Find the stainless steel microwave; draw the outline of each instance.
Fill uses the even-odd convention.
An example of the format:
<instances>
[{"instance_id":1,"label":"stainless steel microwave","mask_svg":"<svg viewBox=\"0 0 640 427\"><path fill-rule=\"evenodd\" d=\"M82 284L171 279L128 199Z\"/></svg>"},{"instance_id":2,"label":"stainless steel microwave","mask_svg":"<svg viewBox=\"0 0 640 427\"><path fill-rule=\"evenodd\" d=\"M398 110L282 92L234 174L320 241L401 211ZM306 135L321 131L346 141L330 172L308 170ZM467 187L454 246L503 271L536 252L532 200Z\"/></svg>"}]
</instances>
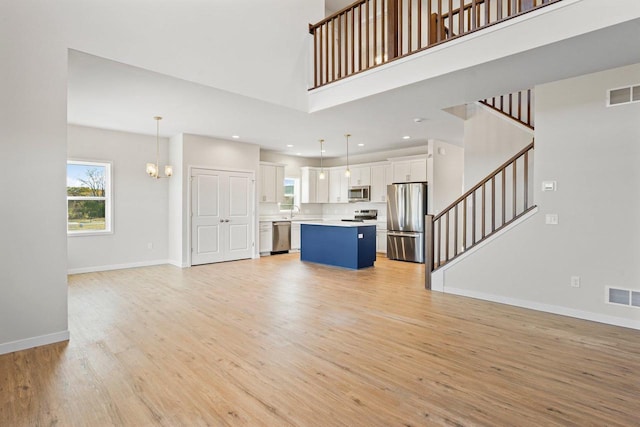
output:
<instances>
[{"instance_id":1,"label":"stainless steel microwave","mask_svg":"<svg viewBox=\"0 0 640 427\"><path fill-rule=\"evenodd\" d=\"M370 186L350 186L348 193L348 198L349 202L366 202L370 201Z\"/></svg>"}]
</instances>

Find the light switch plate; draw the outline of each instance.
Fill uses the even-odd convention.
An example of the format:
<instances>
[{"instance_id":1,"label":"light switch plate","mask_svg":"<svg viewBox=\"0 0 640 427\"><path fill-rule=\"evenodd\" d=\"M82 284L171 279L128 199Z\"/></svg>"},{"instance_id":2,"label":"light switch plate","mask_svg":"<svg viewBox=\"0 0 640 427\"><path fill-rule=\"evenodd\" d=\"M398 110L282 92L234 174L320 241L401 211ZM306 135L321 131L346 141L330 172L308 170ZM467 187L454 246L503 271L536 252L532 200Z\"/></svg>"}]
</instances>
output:
<instances>
[{"instance_id":1,"label":"light switch plate","mask_svg":"<svg viewBox=\"0 0 640 427\"><path fill-rule=\"evenodd\" d=\"M546 214L545 217L545 224L550 225L557 225L559 220L558 219L558 215L556 214Z\"/></svg>"},{"instance_id":2,"label":"light switch plate","mask_svg":"<svg viewBox=\"0 0 640 427\"><path fill-rule=\"evenodd\" d=\"M557 182L555 181L543 181L542 184L542 190L543 192L550 191L556 191L557 187Z\"/></svg>"}]
</instances>

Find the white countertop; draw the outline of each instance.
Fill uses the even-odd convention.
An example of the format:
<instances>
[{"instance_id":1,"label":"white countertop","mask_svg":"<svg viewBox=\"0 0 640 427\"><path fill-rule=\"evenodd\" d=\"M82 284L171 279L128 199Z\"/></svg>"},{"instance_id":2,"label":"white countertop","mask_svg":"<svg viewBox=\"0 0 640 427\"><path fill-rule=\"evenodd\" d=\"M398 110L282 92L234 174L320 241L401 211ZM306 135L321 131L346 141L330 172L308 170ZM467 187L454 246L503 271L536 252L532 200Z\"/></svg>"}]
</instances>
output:
<instances>
[{"instance_id":1,"label":"white countertop","mask_svg":"<svg viewBox=\"0 0 640 427\"><path fill-rule=\"evenodd\" d=\"M311 217L307 218L303 217L296 217L292 218L280 216L270 216L268 217L260 217L259 220L261 222L287 221L299 223L308 221L319 222L323 221L323 219L319 217Z\"/></svg>"},{"instance_id":2,"label":"white countertop","mask_svg":"<svg viewBox=\"0 0 640 427\"><path fill-rule=\"evenodd\" d=\"M317 221L303 220L299 222L304 225L315 225L326 226L349 227L358 227L371 226L375 227L377 225L374 223L355 222L345 221Z\"/></svg>"}]
</instances>

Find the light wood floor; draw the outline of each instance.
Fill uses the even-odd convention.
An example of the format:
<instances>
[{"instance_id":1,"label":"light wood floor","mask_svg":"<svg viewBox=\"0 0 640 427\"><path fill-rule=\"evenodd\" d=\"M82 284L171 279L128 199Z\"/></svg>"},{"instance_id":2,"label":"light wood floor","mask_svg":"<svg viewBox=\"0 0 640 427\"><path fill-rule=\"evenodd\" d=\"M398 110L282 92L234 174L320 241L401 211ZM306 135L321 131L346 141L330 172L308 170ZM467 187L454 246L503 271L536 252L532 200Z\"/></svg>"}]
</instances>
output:
<instances>
[{"instance_id":1,"label":"light wood floor","mask_svg":"<svg viewBox=\"0 0 640 427\"><path fill-rule=\"evenodd\" d=\"M486 426L635 426L640 425L640 332L423 290L424 266L378 259L375 268L353 271L302 263L295 254L182 269L166 266L77 275L69 277L70 342L0 356L0 426L202 426L207 425L330 426L427 426L431 425Z\"/></svg>"}]
</instances>

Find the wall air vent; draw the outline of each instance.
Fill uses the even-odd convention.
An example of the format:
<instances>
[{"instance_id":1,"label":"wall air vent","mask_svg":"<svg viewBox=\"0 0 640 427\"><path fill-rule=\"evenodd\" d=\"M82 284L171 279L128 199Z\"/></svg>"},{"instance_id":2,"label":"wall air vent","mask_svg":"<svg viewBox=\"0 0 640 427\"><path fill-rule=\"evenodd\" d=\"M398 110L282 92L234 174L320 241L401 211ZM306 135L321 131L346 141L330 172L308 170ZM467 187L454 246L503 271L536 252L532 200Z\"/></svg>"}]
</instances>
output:
<instances>
[{"instance_id":1,"label":"wall air vent","mask_svg":"<svg viewBox=\"0 0 640 427\"><path fill-rule=\"evenodd\" d=\"M631 290L627 289L623 289L608 287L607 290L607 302L613 304L623 305L636 307L640 309L640 291Z\"/></svg>"},{"instance_id":2,"label":"wall air vent","mask_svg":"<svg viewBox=\"0 0 640 427\"><path fill-rule=\"evenodd\" d=\"M608 91L607 102L607 106L614 106L626 104L631 103L640 102L640 85L635 85L621 88L611 89Z\"/></svg>"}]
</instances>

